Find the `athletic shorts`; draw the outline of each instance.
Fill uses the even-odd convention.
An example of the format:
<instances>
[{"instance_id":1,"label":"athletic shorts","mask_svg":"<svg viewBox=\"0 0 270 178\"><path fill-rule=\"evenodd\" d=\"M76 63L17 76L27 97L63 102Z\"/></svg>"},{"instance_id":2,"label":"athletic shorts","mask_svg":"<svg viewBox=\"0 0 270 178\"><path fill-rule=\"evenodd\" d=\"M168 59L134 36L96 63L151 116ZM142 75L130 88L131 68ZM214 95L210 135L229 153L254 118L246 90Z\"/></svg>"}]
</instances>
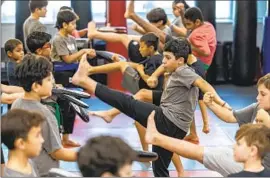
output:
<instances>
[{"instance_id":1,"label":"athletic shorts","mask_svg":"<svg viewBox=\"0 0 270 178\"><path fill-rule=\"evenodd\" d=\"M164 91L160 90L152 90L152 96L153 104L157 105L155 106L160 106L161 99L162 93Z\"/></svg>"}]
</instances>

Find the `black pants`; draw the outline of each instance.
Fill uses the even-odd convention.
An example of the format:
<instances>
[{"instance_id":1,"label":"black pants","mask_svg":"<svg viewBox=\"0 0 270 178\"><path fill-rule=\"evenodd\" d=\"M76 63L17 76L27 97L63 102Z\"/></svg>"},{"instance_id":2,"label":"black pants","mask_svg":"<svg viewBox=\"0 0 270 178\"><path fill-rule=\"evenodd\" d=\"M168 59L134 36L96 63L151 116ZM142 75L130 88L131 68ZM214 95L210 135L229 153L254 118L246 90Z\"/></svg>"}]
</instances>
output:
<instances>
[{"instance_id":1,"label":"black pants","mask_svg":"<svg viewBox=\"0 0 270 178\"><path fill-rule=\"evenodd\" d=\"M163 113L161 108L153 104L143 102L136 100L131 96L125 94L115 90L110 89L103 85L97 84L95 95L104 102L116 108L128 116L139 122L142 126L147 127L147 119L151 112L155 109L155 119L157 130L161 133L168 136L180 139L184 139L186 132L180 129L167 118ZM170 164L173 153L167 150L157 146L153 146L151 150L159 155L159 159L153 162L153 169L155 177L169 177L169 173L168 168L169 164Z\"/></svg>"},{"instance_id":2,"label":"black pants","mask_svg":"<svg viewBox=\"0 0 270 178\"><path fill-rule=\"evenodd\" d=\"M5 164L4 155L3 156L2 144L1 146L1 164ZM2 171L3 171L3 170L2 169Z\"/></svg>"}]
</instances>

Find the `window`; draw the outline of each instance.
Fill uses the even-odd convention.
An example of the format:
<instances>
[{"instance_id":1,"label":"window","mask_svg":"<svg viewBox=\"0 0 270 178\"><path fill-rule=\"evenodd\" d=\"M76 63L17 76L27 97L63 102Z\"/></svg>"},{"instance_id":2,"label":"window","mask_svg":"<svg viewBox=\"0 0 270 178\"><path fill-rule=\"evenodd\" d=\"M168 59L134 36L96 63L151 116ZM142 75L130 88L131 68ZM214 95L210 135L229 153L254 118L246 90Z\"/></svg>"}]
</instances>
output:
<instances>
[{"instance_id":1,"label":"window","mask_svg":"<svg viewBox=\"0 0 270 178\"><path fill-rule=\"evenodd\" d=\"M267 16L267 4L268 6L267 1L257 1L257 17L259 21L262 21L264 18L265 17Z\"/></svg>"},{"instance_id":2,"label":"window","mask_svg":"<svg viewBox=\"0 0 270 178\"><path fill-rule=\"evenodd\" d=\"M1 7L1 23L15 23L15 17L16 5L16 1L7 1L3 2L3 3Z\"/></svg>"},{"instance_id":3,"label":"window","mask_svg":"<svg viewBox=\"0 0 270 178\"><path fill-rule=\"evenodd\" d=\"M60 7L65 6L69 6L69 7L71 6L71 2L69 1L49 1L48 4L47 9L47 13L45 18L40 18L40 21L45 24L54 24L56 22L57 14L60 8Z\"/></svg>"},{"instance_id":4,"label":"window","mask_svg":"<svg viewBox=\"0 0 270 178\"><path fill-rule=\"evenodd\" d=\"M232 15L232 9L231 11L232 7L231 9L232 5L232 1L216 1L216 19L227 19L231 20L232 18L231 13Z\"/></svg>"},{"instance_id":5,"label":"window","mask_svg":"<svg viewBox=\"0 0 270 178\"><path fill-rule=\"evenodd\" d=\"M106 20L105 16L106 10L106 1L100 0L98 1L91 1L92 9L93 20L96 22L105 22Z\"/></svg>"}]
</instances>

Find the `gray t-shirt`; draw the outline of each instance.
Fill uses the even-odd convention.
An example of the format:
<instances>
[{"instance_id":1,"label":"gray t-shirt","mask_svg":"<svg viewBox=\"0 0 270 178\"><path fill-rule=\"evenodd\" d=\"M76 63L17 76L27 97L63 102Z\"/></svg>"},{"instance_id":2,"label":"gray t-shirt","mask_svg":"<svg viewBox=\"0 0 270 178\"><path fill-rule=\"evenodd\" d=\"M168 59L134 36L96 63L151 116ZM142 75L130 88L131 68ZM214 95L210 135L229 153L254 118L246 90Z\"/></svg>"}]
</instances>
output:
<instances>
[{"instance_id":1,"label":"gray t-shirt","mask_svg":"<svg viewBox=\"0 0 270 178\"><path fill-rule=\"evenodd\" d=\"M31 16L29 17L25 20L25 21L23 25L24 42L25 47L28 53L29 52L30 52L27 46L26 41L26 40L29 34L30 35L32 32L37 31L42 32L46 32L47 30L44 24L42 24L39 20L35 19L34 20Z\"/></svg>"},{"instance_id":2,"label":"gray t-shirt","mask_svg":"<svg viewBox=\"0 0 270 178\"><path fill-rule=\"evenodd\" d=\"M234 117L236 118L239 125L240 127L243 124L251 123L255 123L256 115L257 115L257 111L259 110L257 102L252 104L244 108L239 110L235 110L233 113ZM263 161L263 165L268 169L270 169L270 153L268 153L265 157ZM270 112L268 110L268 112L270 116Z\"/></svg>"},{"instance_id":3,"label":"gray t-shirt","mask_svg":"<svg viewBox=\"0 0 270 178\"><path fill-rule=\"evenodd\" d=\"M52 61L63 61L61 57L61 56L70 55L75 53L78 52L77 46L75 38L69 35L68 37L64 37L57 33L54 37L52 41L52 48L51 55Z\"/></svg>"},{"instance_id":4,"label":"gray t-shirt","mask_svg":"<svg viewBox=\"0 0 270 178\"><path fill-rule=\"evenodd\" d=\"M4 168L3 177L38 177L38 174L35 166L33 162L34 161L29 160L29 163L32 168L32 170L31 174L25 174L11 169L6 167L6 165Z\"/></svg>"},{"instance_id":5,"label":"gray t-shirt","mask_svg":"<svg viewBox=\"0 0 270 178\"><path fill-rule=\"evenodd\" d=\"M176 71L172 73L168 80L166 87L162 94L161 101L160 105L163 111L164 115L178 127L187 133L191 123L194 117L194 114L196 107L198 99L198 88L193 86L194 81L200 77L200 76L196 74L194 70L186 65L178 67Z\"/></svg>"},{"instance_id":6,"label":"gray t-shirt","mask_svg":"<svg viewBox=\"0 0 270 178\"><path fill-rule=\"evenodd\" d=\"M176 18L175 18L172 22L171 24L181 28L185 27L184 26L182 22L182 18L180 16ZM179 35L177 33L172 30L172 36L179 37Z\"/></svg>"},{"instance_id":7,"label":"gray t-shirt","mask_svg":"<svg viewBox=\"0 0 270 178\"><path fill-rule=\"evenodd\" d=\"M43 124L42 127L42 133L44 140L44 141L40 155L32 159L34 162L37 168L39 175L42 176L46 175L51 168L59 168L59 161L52 158L49 154L57 150L62 148L62 147L59 130L57 123L57 121L55 117L49 109L38 101L21 99L22 98L15 100L12 105L12 109L15 108L25 109L26 110L38 112L44 116L45 116L46 120Z\"/></svg>"},{"instance_id":8,"label":"gray t-shirt","mask_svg":"<svg viewBox=\"0 0 270 178\"><path fill-rule=\"evenodd\" d=\"M167 24L164 29L161 31L165 32L166 35L172 36L172 32L170 28L169 26L168 28Z\"/></svg>"}]
</instances>

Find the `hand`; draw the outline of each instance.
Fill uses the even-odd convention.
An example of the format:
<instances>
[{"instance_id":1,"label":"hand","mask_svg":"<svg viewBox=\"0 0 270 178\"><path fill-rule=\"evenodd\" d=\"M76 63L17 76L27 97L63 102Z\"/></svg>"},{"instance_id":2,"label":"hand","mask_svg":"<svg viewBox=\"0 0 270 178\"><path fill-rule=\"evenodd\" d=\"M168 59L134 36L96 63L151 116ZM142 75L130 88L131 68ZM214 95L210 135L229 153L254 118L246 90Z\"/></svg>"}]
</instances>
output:
<instances>
[{"instance_id":1,"label":"hand","mask_svg":"<svg viewBox=\"0 0 270 178\"><path fill-rule=\"evenodd\" d=\"M149 77L147 81L147 85L151 88L155 88L158 84L158 78L156 77L152 76L150 77Z\"/></svg>"},{"instance_id":2,"label":"hand","mask_svg":"<svg viewBox=\"0 0 270 178\"><path fill-rule=\"evenodd\" d=\"M255 119L257 123L263 124L264 125L270 128L270 115L263 109L259 109L257 112L256 119Z\"/></svg>"},{"instance_id":3,"label":"hand","mask_svg":"<svg viewBox=\"0 0 270 178\"><path fill-rule=\"evenodd\" d=\"M92 58L96 57L96 53L94 49L84 49L86 50L85 53L86 53L88 58L92 59Z\"/></svg>"},{"instance_id":4,"label":"hand","mask_svg":"<svg viewBox=\"0 0 270 178\"><path fill-rule=\"evenodd\" d=\"M113 62L119 62L120 61L119 56L118 54L113 54L112 59Z\"/></svg>"},{"instance_id":5,"label":"hand","mask_svg":"<svg viewBox=\"0 0 270 178\"><path fill-rule=\"evenodd\" d=\"M211 106L213 104L214 100L214 94L210 92L206 92L204 95L203 99L204 103L208 106Z\"/></svg>"}]
</instances>

